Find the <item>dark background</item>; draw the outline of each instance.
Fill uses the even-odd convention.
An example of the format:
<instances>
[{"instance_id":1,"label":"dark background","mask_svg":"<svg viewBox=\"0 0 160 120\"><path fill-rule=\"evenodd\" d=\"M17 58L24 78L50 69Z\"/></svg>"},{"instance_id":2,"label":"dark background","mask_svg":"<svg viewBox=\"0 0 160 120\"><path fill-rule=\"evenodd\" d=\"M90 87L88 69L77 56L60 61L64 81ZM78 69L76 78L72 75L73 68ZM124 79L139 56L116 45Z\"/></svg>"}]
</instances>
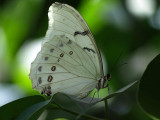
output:
<instances>
[{"instance_id":1,"label":"dark background","mask_svg":"<svg viewBox=\"0 0 160 120\"><path fill-rule=\"evenodd\" d=\"M102 54L104 63L105 74L111 73L112 77L110 84L111 88L110 92L115 91L128 84L133 81L140 79L147 65L160 51L160 36L159 32L160 26L160 13L159 0L56 0L59 2L66 3L76 8L84 18L88 24L95 38L97 44ZM24 96L34 95L32 94L39 94L31 88L31 82L28 77L30 66L40 48L42 40L48 27L48 8L55 0L1 0L0 3L0 106L11 101ZM136 94L137 88L135 85L124 94L109 101L109 117L113 120L150 120L150 118L146 116L142 109L138 105ZM100 103L94 107L91 113L103 119L104 115L103 108L104 104ZM105 90L99 93L102 97L106 94Z\"/></svg>"}]
</instances>

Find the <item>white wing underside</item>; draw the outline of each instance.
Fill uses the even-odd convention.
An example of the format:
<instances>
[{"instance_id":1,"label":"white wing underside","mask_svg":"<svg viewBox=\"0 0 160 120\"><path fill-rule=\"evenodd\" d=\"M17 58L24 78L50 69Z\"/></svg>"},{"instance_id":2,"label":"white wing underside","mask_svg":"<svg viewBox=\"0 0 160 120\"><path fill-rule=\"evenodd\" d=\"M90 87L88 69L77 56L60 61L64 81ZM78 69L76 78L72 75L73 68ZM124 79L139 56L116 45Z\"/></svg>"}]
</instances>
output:
<instances>
[{"instance_id":1,"label":"white wing underside","mask_svg":"<svg viewBox=\"0 0 160 120\"><path fill-rule=\"evenodd\" d=\"M94 60L97 70L102 77L104 76L103 73L102 62L99 50L98 49L92 34L87 24L81 15L72 7L66 4L56 3L55 3L50 6L48 15L49 17L49 27L45 38L43 42L45 42L49 40L48 38L52 38L55 35L64 35L71 39L72 41L76 42L79 46L83 48L86 47L91 49L95 51L97 53L92 55L92 53L91 52L92 57ZM77 31L83 32L88 30L89 34L85 35L86 36L80 35L73 36L75 35L73 34Z\"/></svg>"},{"instance_id":2,"label":"white wing underside","mask_svg":"<svg viewBox=\"0 0 160 120\"><path fill-rule=\"evenodd\" d=\"M101 59L99 52L93 37L86 23L80 14L73 8L65 4L55 3L49 9L49 27L43 42L41 50L38 54L36 58L33 62L31 66L30 78L32 81L32 87L40 92L46 87L51 86L52 95L58 92L61 92L82 97L86 95L95 88L97 84L97 80L103 77L103 73ZM73 35L77 31L82 32L87 31L90 33L86 35ZM52 76L52 80L48 83L49 76ZM54 66L56 68L55 70L51 69ZM85 47L90 49L88 50L84 49Z\"/></svg>"}]
</instances>

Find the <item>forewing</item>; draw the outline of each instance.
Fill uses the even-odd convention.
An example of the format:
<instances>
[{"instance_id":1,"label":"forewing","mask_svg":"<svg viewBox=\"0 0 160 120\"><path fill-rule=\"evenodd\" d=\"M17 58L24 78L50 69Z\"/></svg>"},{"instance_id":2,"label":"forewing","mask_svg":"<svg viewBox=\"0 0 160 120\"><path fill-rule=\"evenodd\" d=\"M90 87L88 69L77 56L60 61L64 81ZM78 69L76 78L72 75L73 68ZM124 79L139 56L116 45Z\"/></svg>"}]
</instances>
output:
<instances>
[{"instance_id":1,"label":"forewing","mask_svg":"<svg viewBox=\"0 0 160 120\"><path fill-rule=\"evenodd\" d=\"M47 32L46 36L43 42L45 43L46 42L51 39L47 39L50 38L51 38L56 35L64 35L68 37L70 39L75 42L85 50L89 55L93 61L96 67L98 73L97 76L97 80L103 77L103 72L101 56L94 39L90 30L88 26L83 18L78 12L77 10L76 10L72 7L66 4L57 3L57 2L53 4L50 6L48 15L49 17L49 28Z\"/></svg>"}]
</instances>

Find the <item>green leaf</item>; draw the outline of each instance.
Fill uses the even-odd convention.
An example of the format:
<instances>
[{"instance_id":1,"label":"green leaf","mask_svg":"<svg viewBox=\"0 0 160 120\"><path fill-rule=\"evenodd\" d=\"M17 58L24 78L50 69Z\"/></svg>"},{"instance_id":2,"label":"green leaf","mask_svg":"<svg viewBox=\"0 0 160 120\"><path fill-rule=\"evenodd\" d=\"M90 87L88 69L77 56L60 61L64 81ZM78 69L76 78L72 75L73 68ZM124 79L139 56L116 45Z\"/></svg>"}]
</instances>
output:
<instances>
[{"instance_id":1,"label":"green leaf","mask_svg":"<svg viewBox=\"0 0 160 120\"><path fill-rule=\"evenodd\" d=\"M57 109L57 108L74 114L75 115L82 114L83 117L92 117L90 116L84 115L87 109L98 102L108 99L124 92L133 85L138 82L136 81L128 85L116 92L111 94L108 96L102 99L95 98L93 99L88 97L84 99L78 99L72 96L66 95L67 94L58 93L53 96L48 100L45 100L44 102L44 98L41 96L33 96L20 99L1 107L0 112L1 113L3 113L3 120L9 120L17 118L16 120L33 120L38 119L41 114L45 108L49 107L51 105L58 105L54 107ZM18 109L15 113L15 108ZM69 106L73 107L71 108L67 107ZM5 116L7 113L7 117ZM10 110L10 112L7 111ZM8 114L9 112L9 116Z\"/></svg>"},{"instance_id":2,"label":"green leaf","mask_svg":"<svg viewBox=\"0 0 160 120\"><path fill-rule=\"evenodd\" d=\"M76 119L76 116L68 112L60 110L61 109L55 109L51 108L53 109L47 110L48 116L47 114L46 120L55 120L56 119L57 120L59 118L66 118L67 120L71 120Z\"/></svg>"},{"instance_id":3,"label":"green leaf","mask_svg":"<svg viewBox=\"0 0 160 120\"><path fill-rule=\"evenodd\" d=\"M20 114L16 120L33 120L38 119L41 114L44 110L45 109L51 109L52 111L52 113L57 111L58 110L64 111L64 109L68 111L67 112L69 111L69 113L72 113L82 108L77 108L79 107L75 101L74 101L67 96L61 93L56 93L58 94L53 95L50 99L42 102L40 102L29 107ZM69 108L71 104L72 106L73 104L72 109ZM74 105L74 109L73 107ZM78 113L77 114L78 116Z\"/></svg>"},{"instance_id":4,"label":"green leaf","mask_svg":"<svg viewBox=\"0 0 160 120\"><path fill-rule=\"evenodd\" d=\"M70 116L65 116L70 114L68 114L68 113L72 114L72 118L77 116L82 113L76 112L78 109L78 111L82 108L75 102L77 101L75 101L68 96L62 93L58 93L54 95L50 98L50 99L33 105L28 108L20 114L18 118L15 120L34 120L38 119L41 114L45 108L46 109L47 109L51 111L52 109L52 115L56 114L57 110L61 111L61 113L65 113L66 115L58 114L60 115L53 116L49 118L58 118L63 116L64 117L68 118ZM94 118L95 120L99 120L98 118L91 116L82 114L82 117L87 118ZM73 104L72 109L68 107L72 104ZM47 119L49 117L48 115ZM79 106L80 108L78 108ZM73 108L74 107L76 108Z\"/></svg>"},{"instance_id":5,"label":"green leaf","mask_svg":"<svg viewBox=\"0 0 160 120\"><path fill-rule=\"evenodd\" d=\"M31 96L22 98L9 103L1 107L0 108L0 119L3 120L13 120L18 117L20 113L30 106L39 102L44 101L44 98L42 96L34 95L36 96Z\"/></svg>"},{"instance_id":6,"label":"green leaf","mask_svg":"<svg viewBox=\"0 0 160 120\"><path fill-rule=\"evenodd\" d=\"M87 110L94 104L90 104L83 102L82 103L82 99L79 99L74 96L69 95L67 94L61 93L57 93L56 95L55 93L54 99L50 103L52 104L48 105L48 109L49 108L53 111L50 111L52 115L55 115L49 118L51 119L52 117L52 119L62 117L69 119L70 119L71 116L72 118L73 119L78 119L82 117L83 118L97 120L102 120L100 119L86 114ZM58 109L62 111L60 112L63 114L56 114ZM89 103L91 102L89 101L88 101ZM69 112L70 114L70 115L68 114ZM58 106L55 106L56 105Z\"/></svg>"},{"instance_id":7,"label":"green leaf","mask_svg":"<svg viewBox=\"0 0 160 120\"><path fill-rule=\"evenodd\" d=\"M154 117L155 118L160 118L160 54L158 55L150 62L145 71L140 81L138 93L138 100L140 105L143 109L145 111L150 114L150 116Z\"/></svg>"},{"instance_id":8,"label":"green leaf","mask_svg":"<svg viewBox=\"0 0 160 120\"><path fill-rule=\"evenodd\" d=\"M31 106L21 113L16 120L34 120L38 119L41 114L45 108L46 108L49 103L53 101L54 97L53 95L50 99L42 102L40 102Z\"/></svg>"},{"instance_id":9,"label":"green leaf","mask_svg":"<svg viewBox=\"0 0 160 120\"><path fill-rule=\"evenodd\" d=\"M85 104L89 104L89 106L91 106L97 103L108 99L114 97L123 93L127 91L125 90L127 90L131 87L137 83L139 82L137 81L135 81L131 83L122 88L115 92L114 92L107 96L101 99L99 98L95 98L87 97L83 99L81 99L81 100L74 97L71 98L73 99L80 102L80 103L85 105L86 106Z\"/></svg>"},{"instance_id":10,"label":"green leaf","mask_svg":"<svg viewBox=\"0 0 160 120\"><path fill-rule=\"evenodd\" d=\"M38 119L41 114L46 106L46 104L47 106L50 100L46 100L46 101L41 102L34 105L33 105L20 114L20 116L16 119L19 120L23 120L21 119L26 120L34 120Z\"/></svg>"},{"instance_id":11,"label":"green leaf","mask_svg":"<svg viewBox=\"0 0 160 120\"><path fill-rule=\"evenodd\" d=\"M69 110L74 111L80 113L85 112L85 110L90 106L86 104L87 103L80 102L84 100L82 99L80 99L75 96L74 96L67 94L61 93L57 93L55 96L54 102L59 105L65 107L63 108L71 109Z\"/></svg>"},{"instance_id":12,"label":"green leaf","mask_svg":"<svg viewBox=\"0 0 160 120\"><path fill-rule=\"evenodd\" d=\"M100 101L106 100L110 98L114 97L123 93L127 91L125 90L127 90L131 87L137 83L138 83L138 79L137 81L135 81L129 84L115 92L114 92L102 99Z\"/></svg>"},{"instance_id":13,"label":"green leaf","mask_svg":"<svg viewBox=\"0 0 160 120\"><path fill-rule=\"evenodd\" d=\"M62 93L60 93L56 94L56 96L54 100L57 104L63 106L65 108L70 109L70 111L74 111L75 113L75 111L81 114L83 114L88 111L91 107L97 103L108 99L114 97L123 93L131 87L137 83L139 82L137 81L135 81L129 84L117 91L113 93L108 96L105 97L101 99L102 98L95 98L87 97L82 99L78 99L77 97ZM67 103L68 100L68 104ZM68 105L68 107L66 106ZM70 107L72 108L69 108Z\"/></svg>"}]
</instances>

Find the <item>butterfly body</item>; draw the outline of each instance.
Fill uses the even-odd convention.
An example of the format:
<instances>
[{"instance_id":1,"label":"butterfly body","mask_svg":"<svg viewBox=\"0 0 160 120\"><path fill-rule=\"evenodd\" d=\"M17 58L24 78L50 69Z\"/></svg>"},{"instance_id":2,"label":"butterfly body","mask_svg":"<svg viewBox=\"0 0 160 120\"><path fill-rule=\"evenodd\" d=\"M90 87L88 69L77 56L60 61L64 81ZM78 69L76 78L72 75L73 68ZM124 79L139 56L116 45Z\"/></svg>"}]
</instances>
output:
<instances>
[{"instance_id":1,"label":"butterfly body","mask_svg":"<svg viewBox=\"0 0 160 120\"><path fill-rule=\"evenodd\" d=\"M67 94L74 95L80 98L86 97L92 90L96 88L99 90L104 87L104 85L106 82L106 78L103 74L103 70L101 56L93 37L86 23L82 17L75 9L68 5L55 2L49 9L49 27L43 42L41 50L38 54L36 58L31 65L31 71L29 76L32 82L32 87L37 90L41 93L49 96L54 94L58 92L62 92Z\"/></svg>"}]
</instances>

